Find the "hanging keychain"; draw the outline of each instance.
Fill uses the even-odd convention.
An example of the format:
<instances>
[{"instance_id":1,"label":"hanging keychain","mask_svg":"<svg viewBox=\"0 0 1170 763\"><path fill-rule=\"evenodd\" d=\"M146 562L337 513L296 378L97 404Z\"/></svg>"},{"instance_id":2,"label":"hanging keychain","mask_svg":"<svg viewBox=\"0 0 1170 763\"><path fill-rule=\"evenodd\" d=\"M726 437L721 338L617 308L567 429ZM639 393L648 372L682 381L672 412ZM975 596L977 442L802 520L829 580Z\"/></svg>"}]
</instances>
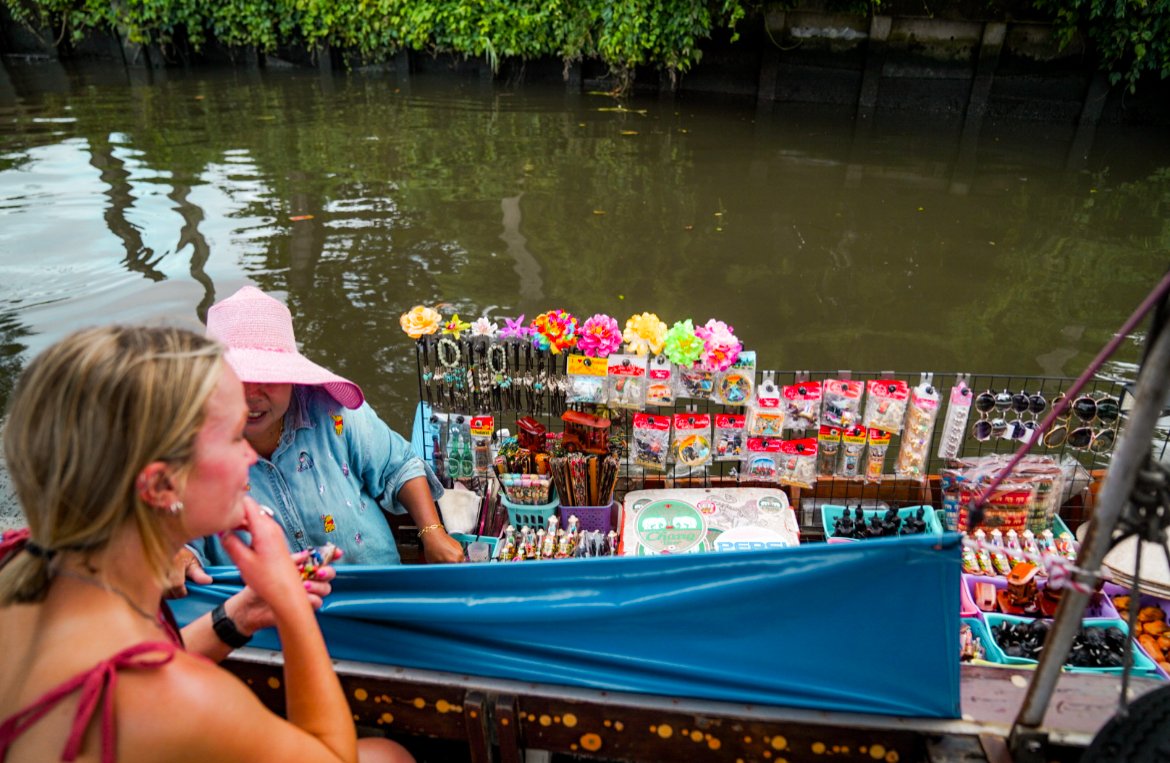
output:
<instances>
[{"instance_id":1,"label":"hanging keychain","mask_svg":"<svg viewBox=\"0 0 1170 763\"><path fill-rule=\"evenodd\" d=\"M570 404L579 404L583 403L594 404L606 402L606 386L608 365L606 359L574 354L568 356L566 369L568 388L566 394L566 402Z\"/></svg>"},{"instance_id":2,"label":"hanging keychain","mask_svg":"<svg viewBox=\"0 0 1170 763\"><path fill-rule=\"evenodd\" d=\"M660 354L652 357L649 362L646 404L656 406L669 406L674 404L673 366L669 359L666 355Z\"/></svg>"},{"instance_id":3,"label":"hanging keychain","mask_svg":"<svg viewBox=\"0 0 1170 763\"><path fill-rule=\"evenodd\" d=\"M865 428L861 426L852 426L842 430L842 442L837 472L838 476L850 479L857 479L861 477L861 463L863 451L867 440L867 433Z\"/></svg>"},{"instance_id":4,"label":"hanging keychain","mask_svg":"<svg viewBox=\"0 0 1170 763\"><path fill-rule=\"evenodd\" d=\"M748 439L741 469L745 479L755 481L774 482L778 481L779 468L778 463L780 458L783 441L777 438L764 438L752 437Z\"/></svg>"},{"instance_id":5,"label":"hanging keychain","mask_svg":"<svg viewBox=\"0 0 1170 763\"><path fill-rule=\"evenodd\" d=\"M719 403L731 406L746 406L751 399L754 388L756 357L755 351L741 351L736 361L728 370L716 373L714 381L714 390L713 399Z\"/></svg>"},{"instance_id":6,"label":"hanging keychain","mask_svg":"<svg viewBox=\"0 0 1170 763\"><path fill-rule=\"evenodd\" d=\"M965 435L973 398L972 392L968 385L969 374L958 374L955 384L950 391L948 408L939 442L938 455L940 459L953 460L959 457Z\"/></svg>"},{"instance_id":7,"label":"hanging keychain","mask_svg":"<svg viewBox=\"0 0 1170 763\"><path fill-rule=\"evenodd\" d=\"M665 471L668 462L671 421L670 417L639 413L634 415L633 424L634 452L634 461L641 466L658 471Z\"/></svg>"},{"instance_id":8,"label":"hanging keychain","mask_svg":"<svg viewBox=\"0 0 1170 763\"><path fill-rule=\"evenodd\" d=\"M864 393L864 382L852 380L845 375L849 372L841 372L841 378L826 381L822 386L822 401L821 422L844 428L851 428L858 421L861 399Z\"/></svg>"},{"instance_id":9,"label":"hanging keychain","mask_svg":"<svg viewBox=\"0 0 1170 763\"><path fill-rule=\"evenodd\" d=\"M929 450L929 446L940 404L939 394L932 384L933 374L925 373L921 375L920 382L911 393L901 444L895 467L895 474L900 478L912 479L920 483L925 481L927 477L926 463Z\"/></svg>"},{"instance_id":10,"label":"hanging keychain","mask_svg":"<svg viewBox=\"0 0 1170 763\"><path fill-rule=\"evenodd\" d=\"M715 431L714 435L715 447L714 461L737 461L742 459L746 449L745 426L745 416L740 414L715 414Z\"/></svg>"},{"instance_id":11,"label":"hanging keychain","mask_svg":"<svg viewBox=\"0 0 1170 763\"><path fill-rule=\"evenodd\" d=\"M799 430L810 428L815 429L818 425L822 394L821 382L807 380L809 371L799 371L794 384L782 386L782 396L786 410L785 428Z\"/></svg>"},{"instance_id":12,"label":"hanging keychain","mask_svg":"<svg viewBox=\"0 0 1170 763\"><path fill-rule=\"evenodd\" d=\"M867 448L863 473L864 481L868 483L880 483L883 477L885 456L891 439L891 433L882 429L870 428L867 431Z\"/></svg>"},{"instance_id":13,"label":"hanging keychain","mask_svg":"<svg viewBox=\"0 0 1170 763\"><path fill-rule=\"evenodd\" d=\"M608 399L610 407L618 407L639 410L645 408L647 358L643 355L620 354L608 356Z\"/></svg>"},{"instance_id":14,"label":"hanging keychain","mask_svg":"<svg viewBox=\"0 0 1170 763\"><path fill-rule=\"evenodd\" d=\"M491 415L471 417L470 427L472 458L472 475L468 476L485 477L490 476L492 463L491 446L491 439L494 432L494 420Z\"/></svg>"},{"instance_id":15,"label":"hanging keychain","mask_svg":"<svg viewBox=\"0 0 1170 763\"><path fill-rule=\"evenodd\" d=\"M805 439L783 441L781 447L781 457L779 463L778 477L780 484L805 489L812 489L816 480L817 438L803 438Z\"/></svg>"},{"instance_id":16,"label":"hanging keychain","mask_svg":"<svg viewBox=\"0 0 1170 763\"><path fill-rule=\"evenodd\" d=\"M834 476L837 465L838 454L842 438L842 429L826 424L822 424L819 429L818 440L818 448L817 471L819 477L830 477Z\"/></svg>"},{"instance_id":17,"label":"hanging keychain","mask_svg":"<svg viewBox=\"0 0 1170 763\"><path fill-rule=\"evenodd\" d=\"M905 381L889 378L883 378L869 381L867 385L868 394L865 408L864 423L867 428L879 429L892 434L899 434L902 430L909 394L909 387Z\"/></svg>"},{"instance_id":18,"label":"hanging keychain","mask_svg":"<svg viewBox=\"0 0 1170 763\"><path fill-rule=\"evenodd\" d=\"M701 468L711 462L711 415L689 412L674 414L673 421L674 428L672 452L676 464L687 469Z\"/></svg>"},{"instance_id":19,"label":"hanging keychain","mask_svg":"<svg viewBox=\"0 0 1170 763\"><path fill-rule=\"evenodd\" d=\"M785 417L780 388L775 384L773 371L765 372L762 382L749 406L746 423L748 437L779 437L782 433Z\"/></svg>"}]
</instances>

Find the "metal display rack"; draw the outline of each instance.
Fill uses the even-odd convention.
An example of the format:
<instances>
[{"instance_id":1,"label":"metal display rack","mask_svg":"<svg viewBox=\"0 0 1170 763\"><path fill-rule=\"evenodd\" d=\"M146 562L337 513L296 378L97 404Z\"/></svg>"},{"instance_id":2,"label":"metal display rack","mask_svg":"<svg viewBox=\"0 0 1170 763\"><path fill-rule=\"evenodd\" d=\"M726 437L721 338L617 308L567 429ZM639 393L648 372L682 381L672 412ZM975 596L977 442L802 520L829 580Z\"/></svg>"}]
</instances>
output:
<instances>
[{"instance_id":1,"label":"metal display rack","mask_svg":"<svg viewBox=\"0 0 1170 763\"><path fill-rule=\"evenodd\" d=\"M560 414L569 409L600 413L612 419L610 438L619 447L624 466L618 492L658 487L775 486L775 482L760 482L742 474L740 462L715 462L687 473L659 473L635 465L629 451L633 410L565 404L566 356L539 351L527 343L426 337L416 345L420 398L439 414L494 415L496 426L514 430L516 417L530 416L543 423L550 432L561 431ZM937 456L951 388L961 372L934 371L933 384L940 394L940 409L931 438L926 473L933 476L922 482L886 474L879 483L839 477L820 477L811 490L785 486L806 538L821 535L820 506L826 503L884 505L894 508L938 503L937 473L948 464ZM991 374L964 374L973 396L985 391L1043 395L1049 405L1075 381L1071 377ZM811 381L845 378L864 381L887 378L904 380L912 387L919 382L920 372L837 370L808 371L756 369L756 386L769 373L777 385L795 384L799 374ZM1117 436L1113 436L1104 447L1077 449L1066 441L1053 448L1037 441L1031 453L1051 456L1061 463L1072 457L1089 474L1108 465ZM1021 442L995 437L981 442L970 431L981 415L972 408L958 457L1015 453ZM683 398L670 406L649 406L646 411L666 415L677 413L745 413L745 407L724 405L710 400ZM1098 378L1077 394L1114 397L1123 413L1128 406L1126 387L1120 382ZM902 441L893 434L885 459L888 473ZM441 436L424 444L424 454L433 460L435 444L444 447ZM1023 413L1022 418L1040 423L1047 414ZM1115 429L1124 425L1124 415L1111 426ZM809 429L803 436L816 437L816 431ZM1007 418L1019 416L1008 410Z\"/></svg>"}]
</instances>

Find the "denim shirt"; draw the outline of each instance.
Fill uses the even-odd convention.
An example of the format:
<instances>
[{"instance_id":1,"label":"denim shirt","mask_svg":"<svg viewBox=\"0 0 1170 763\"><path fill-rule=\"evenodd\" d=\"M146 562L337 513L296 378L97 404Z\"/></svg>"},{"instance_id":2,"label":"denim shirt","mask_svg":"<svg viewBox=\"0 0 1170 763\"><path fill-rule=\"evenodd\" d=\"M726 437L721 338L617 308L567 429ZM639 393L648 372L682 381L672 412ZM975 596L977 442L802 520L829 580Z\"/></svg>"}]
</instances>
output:
<instances>
[{"instance_id":1,"label":"denim shirt","mask_svg":"<svg viewBox=\"0 0 1170 763\"><path fill-rule=\"evenodd\" d=\"M345 551L340 563L387 565L400 564L400 558L385 511L401 515L407 509L397 499L398 490L409 480L425 476L435 499L444 491L431 469L412 452L410 443L383 423L367 403L354 411L341 406L321 387L295 385L279 444L270 459L261 458L249 470L249 494L259 503L271 507L284 529L291 552L331 543ZM216 537L208 537L190 544L205 565L233 564Z\"/></svg>"}]
</instances>

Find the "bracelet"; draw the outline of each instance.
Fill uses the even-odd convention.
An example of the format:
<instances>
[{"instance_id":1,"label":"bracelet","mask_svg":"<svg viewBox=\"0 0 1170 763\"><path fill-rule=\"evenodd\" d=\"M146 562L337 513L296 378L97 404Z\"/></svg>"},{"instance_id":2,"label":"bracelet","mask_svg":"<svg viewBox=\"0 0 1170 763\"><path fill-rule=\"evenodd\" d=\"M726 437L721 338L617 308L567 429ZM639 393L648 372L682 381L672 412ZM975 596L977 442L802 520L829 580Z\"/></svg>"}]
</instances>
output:
<instances>
[{"instance_id":1,"label":"bracelet","mask_svg":"<svg viewBox=\"0 0 1170 763\"><path fill-rule=\"evenodd\" d=\"M432 530L440 529L444 529L442 523L433 523L419 529L417 534L420 539L428 532Z\"/></svg>"},{"instance_id":2,"label":"bracelet","mask_svg":"<svg viewBox=\"0 0 1170 763\"><path fill-rule=\"evenodd\" d=\"M225 644L233 649L241 648L251 641L252 636L247 636L240 632L232 619L227 615L223 602L213 609L211 614L213 629L217 637Z\"/></svg>"}]
</instances>

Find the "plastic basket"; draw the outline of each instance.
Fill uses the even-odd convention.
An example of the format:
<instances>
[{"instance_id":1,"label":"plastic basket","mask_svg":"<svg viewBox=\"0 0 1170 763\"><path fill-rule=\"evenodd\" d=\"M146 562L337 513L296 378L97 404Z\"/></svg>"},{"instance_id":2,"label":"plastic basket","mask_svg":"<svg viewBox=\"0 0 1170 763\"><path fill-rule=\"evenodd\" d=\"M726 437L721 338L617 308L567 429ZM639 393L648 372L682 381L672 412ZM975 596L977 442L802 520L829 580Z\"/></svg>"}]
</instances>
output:
<instances>
[{"instance_id":1,"label":"plastic basket","mask_svg":"<svg viewBox=\"0 0 1170 763\"><path fill-rule=\"evenodd\" d=\"M832 542L850 542L858 539L837 538L833 535L835 520L843 515L846 510L853 511L844 506L829 504L824 504L821 511L822 522L825 538ZM915 517L919 508L925 509L924 518L927 534L942 534L943 530L935 511L931 506L911 506L897 510L897 514L904 521L907 517ZM883 509L863 509L863 517L867 522L874 516L884 516L887 511Z\"/></svg>"},{"instance_id":2,"label":"plastic basket","mask_svg":"<svg viewBox=\"0 0 1170 763\"><path fill-rule=\"evenodd\" d=\"M969 661L963 664L976 665L993 665L1000 666L1004 665L1004 656L995 642L983 620L978 617L961 617L961 624L966 624L971 628L975 637L979 639L985 653L984 658Z\"/></svg>"},{"instance_id":3,"label":"plastic basket","mask_svg":"<svg viewBox=\"0 0 1170 763\"><path fill-rule=\"evenodd\" d=\"M1013 665L1033 667L1038 664L1038 660L1009 656L1004 653L995 635L995 631L1002 622L1029 622L1031 618L991 613L985 613L984 618L993 641L1000 652L1004 663ZM1129 643L1133 656L1133 674L1144 677L1160 677L1156 665L1131 637ZM1125 622L1119 619L1092 619L1082 621L1082 628L1101 628L1116 627L1128 635L1128 628ZM1120 674L1124 667L1084 667L1065 664L1062 669L1067 672L1115 674Z\"/></svg>"},{"instance_id":4,"label":"plastic basket","mask_svg":"<svg viewBox=\"0 0 1170 763\"><path fill-rule=\"evenodd\" d=\"M472 543L478 541L486 543L489 549L489 558L494 558L497 543L500 539L494 536L459 533L450 533L450 536L461 544L466 552L468 546Z\"/></svg>"},{"instance_id":5,"label":"plastic basket","mask_svg":"<svg viewBox=\"0 0 1170 763\"><path fill-rule=\"evenodd\" d=\"M568 527L569 516L577 516L579 528L584 531L598 531L604 534L617 528L618 503L616 501L604 506L561 506L558 511L562 527Z\"/></svg>"},{"instance_id":6,"label":"plastic basket","mask_svg":"<svg viewBox=\"0 0 1170 763\"><path fill-rule=\"evenodd\" d=\"M539 505L524 505L514 503L502 494L500 499L508 514L508 523L514 526L517 530L524 525L537 529L546 528L548 521L556 512L559 505L559 499L554 495L553 500L548 503Z\"/></svg>"}]
</instances>

